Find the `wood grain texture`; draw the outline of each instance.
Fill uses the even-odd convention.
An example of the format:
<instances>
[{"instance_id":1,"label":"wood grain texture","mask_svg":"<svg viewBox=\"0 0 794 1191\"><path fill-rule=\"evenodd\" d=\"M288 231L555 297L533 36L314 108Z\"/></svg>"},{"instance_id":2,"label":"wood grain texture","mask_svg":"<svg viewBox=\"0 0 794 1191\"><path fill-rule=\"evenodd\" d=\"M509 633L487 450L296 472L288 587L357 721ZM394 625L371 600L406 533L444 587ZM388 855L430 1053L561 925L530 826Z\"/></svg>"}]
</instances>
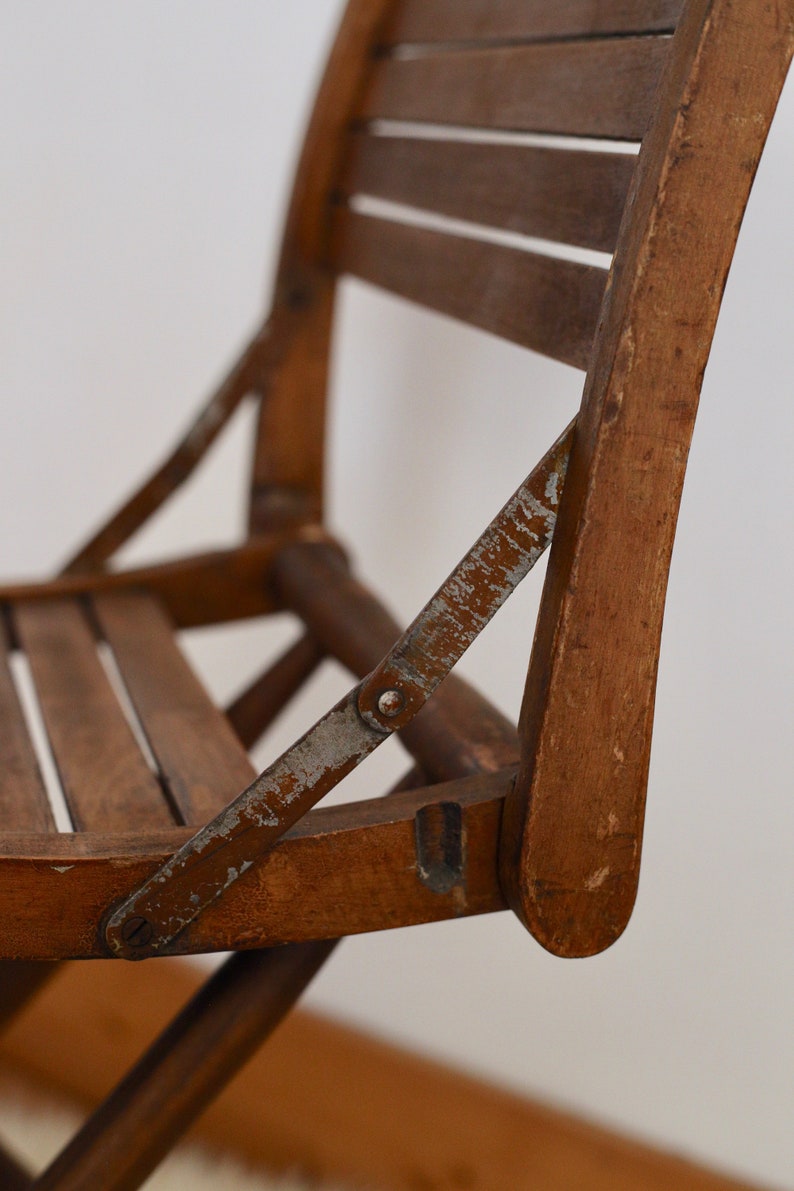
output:
<instances>
[{"instance_id":1,"label":"wood grain texture","mask_svg":"<svg viewBox=\"0 0 794 1191\"><path fill-rule=\"evenodd\" d=\"M357 213L347 209L339 211L332 251L335 267L408 299L579 368L587 367L607 274L603 269Z\"/></svg>"},{"instance_id":2,"label":"wood grain texture","mask_svg":"<svg viewBox=\"0 0 794 1191\"><path fill-rule=\"evenodd\" d=\"M534 40L605 35L672 31L677 23L683 0L612 0L608 3L593 4L591 0L556 0L552 5L546 0L405 0L397 5L383 39L384 44L436 42L475 42L518 39Z\"/></svg>"},{"instance_id":3,"label":"wood grain texture","mask_svg":"<svg viewBox=\"0 0 794 1191\"><path fill-rule=\"evenodd\" d=\"M454 218L522 234L612 253L635 163L632 155L544 149L528 146L357 134L351 138L351 151L343 182L345 193L374 196Z\"/></svg>"},{"instance_id":4,"label":"wood grain texture","mask_svg":"<svg viewBox=\"0 0 794 1191\"><path fill-rule=\"evenodd\" d=\"M678 30L655 121L641 153L633 212L616 255L613 282L585 391L542 602L521 718L523 765L506 817L501 875L513 906L543 945L561 955L590 954L610 944L625 928L636 893L663 607L677 510L702 376L745 203L794 46L794 10L758 0L692 0Z\"/></svg>"},{"instance_id":5,"label":"wood grain texture","mask_svg":"<svg viewBox=\"0 0 794 1191\"><path fill-rule=\"evenodd\" d=\"M173 627L160 606L151 597L136 593L97 596L92 603L102 635L110 646L129 695L158 766L168 793L185 824L199 825L207 821L250 783L255 771L225 716L216 708L176 645Z\"/></svg>"},{"instance_id":6,"label":"wood grain texture","mask_svg":"<svg viewBox=\"0 0 794 1191\"><path fill-rule=\"evenodd\" d=\"M275 1172L298 1172L310 1179L397 1191L462 1191L463 1187L487 1191L749 1191L750 1186L503 1089L300 1007L296 1009L193 1127L188 1137ZM61 1094L91 1109L200 985L204 973L182 962L163 960L141 966L112 962L64 965L56 980L0 1040L0 1086L18 1100L38 1093Z\"/></svg>"},{"instance_id":7,"label":"wood grain texture","mask_svg":"<svg viewBox=\"0 0 794 1191\"><path fill-rule=\"evenodd\" d=\"M5 621L0 616L0 721L2 728L0 739L0 821L4 833L17 831L30 832L55 830L55 824L33 746L30 738L10 667L8 642Z\"/></svg>"},{"instance_id":8,"label":"wood grain texture","mask_svg":"<svg viewBox=\"0 0 794 1191\"><path fill-rule=\"evenodd\" d=\"M353 0L347 6L318 91L295 176L275 284L273 318L280 344L278 367L274 370L266 400L262 402L255 446L249 524L258 533L286 524L321 519L323 509L325 410L335 280L325 267L326 249L330 226L331 201L339 176L348 129L372 65L371 48L378 38L392 0Z\"/></svg>"},{"instance_id":9,"label":"wood grain texture","mask_svg":"<svg viewBox=\"0 0 794 1191\"><path fill-rule=\"evenodd\" d=\"M65 798L77 831L141 830L174 823L160 785L143 756L99 658L96 643L82 608L76 601L58 600L18 604L11 610L18 636L26 653L34 679L38 699Z\"/></svg>"},{"instance_id":10,"label":"wood grain texture","mask_svg":"<svg viewBox=\"0 0 794 1191\"><path fill-rule=\"evenodd\" d=\"M297 266L291 271L292 287L280 301L296 307L280 320L281 354L273 370L268 393L260 405L254 452L248 531L257 535L321 521L324 495L324 463L326 403L331 335L335 297L335 279L325 270Z\"/></svg>"},{"instance_id":11,"label":"wood grain texture","mask_svg":"<svg viewBox=\"0 0 794 1191\"><path fill-rule=\"evenodd\" d=\"M285 942L327 938L503 909L505 904L497 876L497 855L503 797L515 773L514 767L501 773L463 779L349 805L316 809L302 819L262 860L227 890L222 901L208 908L177 940L172 952L182 954L253 948ZM8 909L0 925L0 947L5 955L18 959L103 958L108 955L101 927L108 910L142 885L193 833L189 827L135 835L45 835L0 839L0 902ZM440 801L459 803L466 846L466 864L459 883L448 892L436 893L419 879L415 818L422 808Z\"/></svg>"},{"instance_id":12,"label":"wood grain texture","mask_svg":"<svg viewBox=\"0 0 794 1191\"><path fill-rule=\"evenodd\" d=\"M177 627L192 627L267 614L277 610L268 586L268 572L274 556L296 533L283 533L255 536L234 549L216 551L118 572L98 570L60 576L50 581L8 584L0 588L0 602L35 602L130 590L145 590L162 602ZM316 527L310 532L313 539L323 536Z\"/></svg>"},{"instance_id":13,"label":"wood grain texture","mask_svg":"<svg viewBox=\"0 0 794 1191\"><path fill-rule=\"evenodd\" d=\"M362 119L388 119L505 130L640 140L647 129L660 72L669 46L669 38L619 38L602 40L478 49L406 58L380 59L357 115Z\"/></svg>"}]
</instances>

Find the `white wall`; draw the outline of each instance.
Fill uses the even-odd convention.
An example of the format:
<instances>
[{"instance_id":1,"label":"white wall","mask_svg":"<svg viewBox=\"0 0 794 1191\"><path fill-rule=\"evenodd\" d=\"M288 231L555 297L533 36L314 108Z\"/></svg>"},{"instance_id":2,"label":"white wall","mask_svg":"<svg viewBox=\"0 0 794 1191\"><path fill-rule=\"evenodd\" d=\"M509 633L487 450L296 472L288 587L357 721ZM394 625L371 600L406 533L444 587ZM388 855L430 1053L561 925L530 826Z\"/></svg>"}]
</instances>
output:
<instances>
[{"instance_id":1,"label":"white wall","mask_svg":"<svg viewBox=\"0 0 794 1191\"><path fill-rule=\"evenodd\" d=\"M563 962L544 954L508 915L350 940L339 951L310 993L312 1002L520 1087L783 1188L794 1180L792 995L794 991L794 801L791 796L792 391L794 368L791 213L794 196L794 89L788 88L745 223L704 390L672 574L661 669L643 877L636 912L625 937L608 953L591 961ZM0 357L2 361L0 549L4 574L46 573L154 462L233 354L259 314L298 137L318 61L340 8L339 0L135 3L41 0L25 5L0 3L0 171L2 175ZM332 512L353 542L364 573L379 580L404 618L413 613L574 410L580 382L574 373L350 285L336 361ZM244 425L214 457L209 474L128 552L136 558L224 540L243 499ZM526 658L514 639L529 641L540 577L533 577L463 665L511 715L517 708ZM221 698L243 679L285 627L194 634L190 647ZM342 675L329 671L313 686L311 706L291 714L260 762L342 688ZM376 792L395 755L365 767L357 792Z\"/></svg>"}]
</instances>

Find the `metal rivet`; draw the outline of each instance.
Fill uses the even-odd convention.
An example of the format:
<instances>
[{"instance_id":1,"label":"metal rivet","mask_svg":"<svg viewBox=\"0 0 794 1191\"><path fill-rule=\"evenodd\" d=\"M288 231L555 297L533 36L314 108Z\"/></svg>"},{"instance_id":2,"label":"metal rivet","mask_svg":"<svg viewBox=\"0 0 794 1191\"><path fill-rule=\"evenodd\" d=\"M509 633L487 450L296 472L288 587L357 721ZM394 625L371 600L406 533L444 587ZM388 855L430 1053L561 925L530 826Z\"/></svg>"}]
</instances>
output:
<instances>
[{"instance_id":1,"label":"metal rivet","mask_svg":"<svg viewBox=\"0 0 794 1191\"><path fill-rule=\"evenodd\" d=\"M133 947L141 947L146 945L151 941L153 934L153 928L150 922L141 916L134 916L126 921L122 926L121 935L124 942Z\"/></svg>"},{"instance_id":2,"label":"metal rivet","mask_svg":"<svg viewBox=\"0 0 794 1191\"><path fill-rule=\"evenodd\" d=\"M389 689L382 692L379 696L377 702L377 707L380 714L387 718L392 718L398 715L404 709L406 702L404 694L400 691L396 689Z\"/></svg>"}]
</instances>

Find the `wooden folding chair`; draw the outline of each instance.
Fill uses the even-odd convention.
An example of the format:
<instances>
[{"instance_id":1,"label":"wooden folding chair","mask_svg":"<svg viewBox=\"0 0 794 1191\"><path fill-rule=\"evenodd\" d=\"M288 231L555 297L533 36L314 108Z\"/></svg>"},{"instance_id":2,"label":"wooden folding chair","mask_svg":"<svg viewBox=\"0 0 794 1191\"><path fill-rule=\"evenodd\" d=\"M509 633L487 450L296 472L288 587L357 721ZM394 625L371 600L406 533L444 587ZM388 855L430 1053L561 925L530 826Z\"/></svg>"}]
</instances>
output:
<instances>
[{"instance_id":1,"label":"wooden folding chair","mask_svg":"<svg viewBox=\"0 0 794 1191\"><path fill-rule=\"evenodd\" d=\"M764 0L351 0L330 57L300 160L270 314L171 457L49 583L5 587L0 667L3 947L2 1013L7 1017L34 992L59 959L235 952L34 1185L43 1188L136 1188L193 1118L274 1026L344 934L512 908L542 945L561 956L588 956L610 945L626 926L636 892L663 601L678 505L700 384L743 209L794 45L794 3ZM345 550L322 526L323 449L326 383L337 277L349 274L586 371L581 410L405 632L352 572ZM237 549L120 573L105 567L116 551L191 473L244 397L260 398L248 536ZM554 536L518 730L450 670L552 540ZM211 702L178 649L177 629L273 613L288 608L304 621L307 634L223 714ZM339 659L357 679L349 693L264 773L256 776L245 753L326 654ZM311 810L347 774L395 731L413 759L412 771L387 798ZM30 731L30 702L38 704L72 827L57 831ZM611 271L558 252L559 244L613 254ZM32 1185L9 1158L5 1186ZM494 234L504 230L545 243L526 247ZM638 156L614 151L614 141L640 143Z\"/></svg>"}]
</instances>

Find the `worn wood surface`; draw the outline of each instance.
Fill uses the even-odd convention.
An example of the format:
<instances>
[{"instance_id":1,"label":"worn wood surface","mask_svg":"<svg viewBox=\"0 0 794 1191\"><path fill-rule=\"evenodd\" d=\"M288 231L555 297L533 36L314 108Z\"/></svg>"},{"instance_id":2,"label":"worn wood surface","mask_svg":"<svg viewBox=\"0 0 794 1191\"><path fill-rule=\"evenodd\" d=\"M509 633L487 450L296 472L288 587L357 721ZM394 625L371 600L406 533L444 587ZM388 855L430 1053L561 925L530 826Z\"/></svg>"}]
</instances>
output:
<instances>
[{"instance_id":1,"label":"worn wood surface","mask_svg":"<svg viewBox=\"0 0 794 1191\"><path fill-rule=\"evenodd\" d=\"M115 572L98 570L61 576L49 581L0 585L0 602L35 602L67 597L132 590L144 590L161 601L177 627L185 628L263 615L277 610L266 582L274 554L295 534L283 532L253 537L236 548L211 552L157 564ZM323 536L319 529L313 528L309 536L313 539Z\"/></svg>"},{"instance_id":2,"label":"worn wood surface","mask_svg":"<svg viewBox=\"0 0 794 1191\"><path fill-rule=\"evenodd\" d=\"M663 606L677 510L702 375L743 210L794 45L794 9L758 0L692 0L679 29L655 121L641 154L633 211L617 253L612 287L586 388L543 597L521 720L523 767L506 818L502 873L513 906L543 945L562 955L588 954L609 945L625 928L636 892Z\"/></svg>"},{"instance_id":3,"label":"worn wood surface","mask_svg":"<svg viewBox=\"0 0 794 1191\"><path fill-rule=\"evenodd\" d=\"M12 615L18 636L28 659L60 782L75 828L80 831L138 831L173 824L159 781L141 752L97 652L96 642L83 608L76 601L56 600L14 605Z\"/></svg>"},{"instance_id":4,"label":"worn wood surface","mask_svg":"<svg viewBox=\"0 0 794 1191\"><path fill-rule=\"evenodd\" d=\"M331 202L341 167L349 125L371 67L370 48L377 38L392 0L353 0L348 5L320 85L295 176L275 285L274 314L281 339L281 351L266 400L262 403L253 465L250 527L256 532L305 520L320 520L323 508L325 411L335 280L325 266Z\"/></svg>"},{"instance_id":5,"label":"worn wood surface","mask_svg":"<svg viewBox=\"0 0 794 1191\"><path fill-rule=\"evenodd\" d=\"M14 829L30 832L55 830L55 824L38 764L9 664L9 645L5 620L0 616L0 722L3 726L0 748L0 820L4 830Z\"/></svg>"},{"instance_id":6,"label":"worn wood surface","mask_svg":"<svg viewBox=\"0 0 794 1191\"><path fill-rule=\"evenodd\" d=\"M591 0L556 0L553 5L544 0L404 0L396 9L383 37L384 44L435 42L474 42L492 40L569 38L611 34L670 32L674 29L683 0L611 0L607 3L593 4Z\"/></svg>"},{"instance_id":7,"label":"worn wood surface","mask_svg":"<svg viewBox=\"0 0 794 1191\"><path fill-rule=\"evenodd\" d=\"M543 239L609 252L613 251L635 160L630 154L547 149L517 144L488 144L432 138L374 135L361 131L354 136L343 182L345 192L377 197L454 218Z\"/></svg>"},{"instance_id":8,"label":"worn wood surface","mask_svg":"<svg viewBox=\"0 0 794 1191\"><path fill-rule=\"evenodd\" d=\"M273 1171L298 1172L312 1179L400 1191L432 1188L439 1191L619 1191L750 1191L749 1186L513 1093L300 1008L289 1015L268 1042L195 1124L188 1137ZM0 1089L29 1100L36 1087L92 1108L199 986L203 973L181 962L164 960L145 965L123 965L114 962L64 965L58 978L0 1040Z\"/></svg>"},{"instance_id":9,"label":"worn wood surface","mask_svg":"<svg viewBox=\"0 0 794 1191\"><path fill-rule=\"evenodd\" d=\"M361 119L384 119L617 139L640 140L646 131L661 68L669 46L669 39L640 37L478 49L413 57L380 59L358 113Z\"/></svg>"},{"instance_id":10,"label":"worn wood surface","mask_svg":"<svg viewBox=\"0 0 794 1191\"><path fill-rule=\"evenodd\" d=\"M228 889L177 936L174 952L254 948L501 909L505 896L544 945L562 955L588 954L609 945L625 926L636 889L661 619L675 516L699 385L743 206L792 50L792 7L763 0L691 0L671 48L675 3L586 5L434 0L393 8L384 0L352 0L331 58L299 166L277 278L272 319L166 463L68 565L72 573L48 585L0 591L31 665L55 758L76 823L89 834L53 834L4 652L0 660L0 703L12 722L4 754L32 806L0 840L4 954L22 960L103 954L107 913L164 868L190 832L172 827L158 778L143 759L102 667L83 605L90 592L174 801L188 820L211 815L252 773L229 727L201 696L174 651L170 628L146 596L128 594L140 584L161 599L176 625L200 624L270 611L280 599L269 585L276 555L322 512L325 400L336 269L345 271L589 371L560 530L549 571L521 720L522 766L514 793L512 768L310 814L239 880L236 862L227 871ZM218 984L216 1001L185 1017L95 1120L41 1185L131 1187L254 1037ZM251 527L276 531L234 550L116 576L96 570L190 472L246 392L264 392L254 462ZM638 140L648 126L604 310L604 271L347 210L338 201L345 186L459 218L611 249L631 166L600 156L563 159L537 150L372 137L367 120L395 120L471 128ZM407 729L422 773L431 778L493 765L513 748L512 734L487 715L478 730L476 697L456 684L426 720ZM355 600L341 601L339 655L370 651L377 636L354 623ZM239 1042L215 1048L203 1078L192 1073L219 1016L240 1026ZM344 705L344 728L380 714L380 690L366 686ZM8 1006L17 1007L48 972L15 965L9 972ZM301 749L289 755L298 813L326 788L301 770ZM278 953L287 968L298 953L320 963L328 949L316 944ZM277 1016L288 1002L289 971L270 985ZM331 732L338 755L330 777L340 777L351 758ZM506 184L494 200L482 179L503 170ZM232 972L254 971L262 957L233 960ZM585 194L592 196L592 231L582 231ZM317 613L309 628L322 645L325 617ZM270 1009L255 996L256 1034ZM357 121L353 158L346 158L350 127ZM404 44L390 55L372 51L396 40ZM15 813L4 783L0 809ZM272 714L257 695L256 719ZM534 182L521 183L530 160Z\"/></svg>"},{"instance_id":11,"label":"worn wood surface","mask_svg":"<svg viewBox=\"0 0 794 1191\"><path fill-rule=\"evenodd\" d=\"M514 768L495 774L463 779L344 806L320 808L307 815L273 849L181 934L173 950L179 954L258 947L283 942L327 938L497 910L505 907L497 874L497 855L503 797L516 772ZM0 925L0 944L5 955L20 959L101 958L108 954L101 930L106 911L136 890L193 834L190 829L180 828L141 836L92 834L0 838L0 902L8 909ZM455 888L437 893L420 880L417 867L416 815L423 807L438 801L460 804L461 828L466 838L465 867Z\"/></svg>"},{"instance_id":12,"label":"worn wood surface","mask_svg":"<svg viewBox=\"0 0 794 1191\"><path fill-rule=\"evenodd\" d=\"M332 256L336 267L403 297L580 368L587 366L607 275L605 269L401 223L342 209L337 214Z\"/></svg>"},{"instance_id":13,"label":"worn wood surface","mask_svg":"<svg viewBox=\"0 0 794 1191\"><path fill-rule=\"evenodd\" d=\"M157 764L170 800L176 805L182 823L203 824L246 786L254 775L253 767L225 717L214 705L175 643L173 628L160 606L149 597L136 593L97 596L93 603L100 631L112 650L130 698Z\"/></svg>"}]
</instances>

